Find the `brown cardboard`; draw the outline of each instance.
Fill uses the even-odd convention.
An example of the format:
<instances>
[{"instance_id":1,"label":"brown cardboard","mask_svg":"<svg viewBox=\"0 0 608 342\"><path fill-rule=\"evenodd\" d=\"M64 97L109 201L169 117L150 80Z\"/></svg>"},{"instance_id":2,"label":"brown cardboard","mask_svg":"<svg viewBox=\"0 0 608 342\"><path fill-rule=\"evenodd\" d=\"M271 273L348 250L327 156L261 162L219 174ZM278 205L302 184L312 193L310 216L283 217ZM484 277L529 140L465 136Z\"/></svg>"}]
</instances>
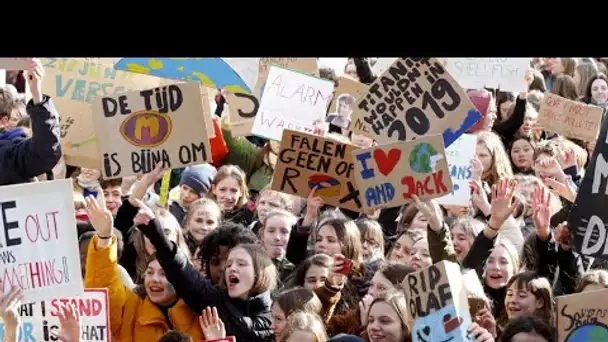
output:
<instances>
[{"instance_id":1,"label":"brown cardboard","mask_svg":"<svg viewBox=\"0 0 608 342\"><path fill-rule=\"evenodd\" d=\"M347 77L341 76L338 81L338 87L335 88L334 97L328 112L328 120L333 115L339 115L348 117L350 124L348 127L342 127L346 129L352 130L351 126L363 127L361 126L362 119L359 117L355 118L352 116L355 103L348 105L344 105L340 110L339 104L342 97L345 96L355 100L364 94L368 90L368 86L364 84Z\"/></svg>"},{"instance_id":2,"label":"brown cardboard","mask_svg":"<svg viewBox=\"0 0 608 342\"><path fill-rule=\"evenodd\" d=\"M311 75L318 76L318 68L316 58L260 58L260 68L257 82L252 94L237 94L227 91L224 94L226 100L230 107L230 115L231 131L234 136L247 136L251 135L251 131L256 113L260 102L260 95L268 76L271 64L273 65Z\"/></svg>"},{"instance_id":3,"label":"brown cardboard","mask_svg":"<svg viewBox=\"0 0 608 342\"><path fill-rule=\"evenodd\" d=\"M7 70L27 70L29 67L32 58L0 58L0 69Z\"/></svg>"},{"instance_id":4,"label":"brown cardboard","mask_svg":"<svg viewBox=\"0 0 608 342\"><path fill-rule=\"evenodd\" d=\"M369 136L381 144L386 144L398 141L408 141L419 137L443 133L448 128L457 136L465 132L469 127L463 128L463 123L470 123L471 110L475 109L465 92L439 62L436 58L399 58L381 75L370 86L368 91L357 99L353 114L353 118L362 117L364 122L363 127L369 130Z\"/></svg>"},{"instance_id":5,"label":"brown cardboard","mask_svg":"<svg viewBox=\"0 0 608 342\"><path fill-rule=\"evenodd\" d=\"M556 297L557 317L557 341L564 342L587 341L608 341L608 289L601 289L603 290L592 291L562 296Z\"/></svg>"},{"instance_id":6,"label":"brown cardboard","mask_svg":"<svg viewBox=\"0 0 608 342\"><path fill-rule=\"evenodd\" d=\"M316 196L323 198L326 204L361 212L361 204L355 182L352 154L357 147L326 138L292 130L285 129L282 136L280 150L275 168L272 185L272 189L304 198L308 196L313 188L317 186Z\"/></svg>"},{"instance_id":7,"label":"brown cardboard","mask_svg":"<svg viewBox=\"0 0 608 342\"><path fill-rule=\"evenodd\" d=\"M212 97L214 93L215 89L213 89L202 86L201 89L202 104L203 108L203 112L207 114L203 123L205 127L209 139L215 138L215 132L213 124L213 119L214 113L211 111L210 102L209 102Z\"/></svg>"},{"instance_id":8,"label":"brown cardboard","mask_svg":"<svg viewBox=\"0 0 608 342\"><path fill-rule=\"evenodd\" d=\"M466 337L471 321L467 296L459 265L448 261L442 261L416 272L408 274L402 283L410 315L409 317L413 341L471 341Z\"/></svg>"},{"instance_id":9,"label":"brown cardboard","mask_svg":"<svg viewBox=\"0 0 608 342\"><path fill-rule=\"evenodd\" d=\"M546 92L540 107L539 114L539 123L545 130L563 135L569 138L574 138L586 141L593 141L597 138L604 110L602 108L577 101L573 101L548 92Z\"/></svg>"},{"instance_id":10,"label":"brown cardboard","mask_svg":"<svg viewBox=\"0 0 608 342\"><path fill-rule=\"evenodd\" d=\"M420 138L414 141L393 143L354 151L353 156L355 167L355 177L358 188L361 192L362 203L365 210L395 207L412 202L411 195L416 194L422 201L444 196L452 191L453 186L449 171L442 137L437 135ZM416 157L417 151L423 151L425 147L436 152L435 156L436 164L433 170L431 155L425 153L420 160Z\"/></svg>"},{"instance_id":11,"label":"brown cardboard","mask_svg":"<svg viewBox=\"0 0 608 342\"><path fill-rule=\"evenodd\" d=\"M43 80L43 91L50 96L58 111L62 122L62 136L61 141L66 163L70 165L96 169L101 169L101 163L92 121L91 101L97 96L110 95L138 89L152 88L157 86L169 84L174 82L156 77L115 70L113 64L115 59L109 58L74 59L58 58L41 58L45 71L45 76Z\"/></svg>"},{"instance_id":12,"label":"brown cardboard","mask_svg":"<svg viewBox=\"0 0 608 342\"><path fill-rule=\"evenodd\" d=\"M205 116L210 114L204 112L201 85L197 83L181 83L161 87L96 98L92 103L94 128L98 140L100 157L103 161L102 174L105 179L109 179L152 172L156 164L162 163L164 168L177 168L204 163L211 160L211 154L209 140L205 126ZM157 102L159 98L164 99L161 104Z\"/></svg>"}]
</instances>

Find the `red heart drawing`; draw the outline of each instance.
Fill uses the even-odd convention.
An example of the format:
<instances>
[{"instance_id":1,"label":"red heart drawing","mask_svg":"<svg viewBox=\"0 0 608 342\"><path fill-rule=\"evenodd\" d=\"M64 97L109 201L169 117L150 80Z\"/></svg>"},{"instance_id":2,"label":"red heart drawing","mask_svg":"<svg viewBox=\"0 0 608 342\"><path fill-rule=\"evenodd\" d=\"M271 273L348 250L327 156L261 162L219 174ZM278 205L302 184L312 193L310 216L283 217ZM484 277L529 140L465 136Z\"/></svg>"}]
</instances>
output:
<instances>
[{"instance_id":1,"label":"red heart drawing","mask_svg":"<svg viewBox=\"0 0 608 342\"><path fill-rule=\"evenodd\" d=\"M393 170L399 161L401 157L401 150L396 148L389 150L388 155L380 148L373 151L373 155L377 166L379 170L384 176L388 176Z\"/></svg>"}]
</instances>

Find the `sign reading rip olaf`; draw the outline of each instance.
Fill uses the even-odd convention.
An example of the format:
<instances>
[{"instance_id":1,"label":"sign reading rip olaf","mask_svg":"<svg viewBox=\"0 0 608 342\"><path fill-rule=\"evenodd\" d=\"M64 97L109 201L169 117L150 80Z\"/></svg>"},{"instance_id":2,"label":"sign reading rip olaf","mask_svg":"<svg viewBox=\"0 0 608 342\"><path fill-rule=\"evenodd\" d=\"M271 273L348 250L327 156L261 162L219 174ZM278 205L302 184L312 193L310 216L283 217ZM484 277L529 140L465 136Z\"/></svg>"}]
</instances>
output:
<instances>
[{"instance_id":1,"label":"sign reading rip olaf","mask_svg":"<svg viewBox=\"0 0 608 342\"><path fill-rule=\"evenodd\" d=\"M102 162L102 174L105 179L110 179L151 172L159 163L165 168L177 168L211 161L209 139L205 125L205 115L211 115L204 112L200 84L194 83L181 83L149 89L96 98L93 102L93 119Z\"/></svg>"}]
</instances>

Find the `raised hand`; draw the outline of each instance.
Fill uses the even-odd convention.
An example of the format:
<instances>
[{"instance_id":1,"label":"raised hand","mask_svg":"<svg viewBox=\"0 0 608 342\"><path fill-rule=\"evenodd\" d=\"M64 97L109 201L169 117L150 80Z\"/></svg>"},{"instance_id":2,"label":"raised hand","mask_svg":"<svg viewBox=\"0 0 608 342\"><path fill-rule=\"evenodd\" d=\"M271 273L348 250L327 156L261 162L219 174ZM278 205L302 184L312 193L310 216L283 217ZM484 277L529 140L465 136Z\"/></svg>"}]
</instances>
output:
<instances>
[{"instance_id":1,"label":"raised hand","mask_svg":"<svg viewBox=\"0 0 608 342\"><path fill-rule=\"evenodd\" d=\"M113 217L111 212L107 208L105 204L105 200L103 194L99 193L96 198L92 196L88 196L85 199L85 209L91 223L96 231L98 236L103 237L108 237L112 235L113 227Z\"/></svg>"},{"instance_id":2,"label":"raised hand","mask_svg":"<svg viewBox=\"0 0 608 342\"><path fill-rule=\"evenodd\" d=\"M51 334L60 341L65 342L80 342L81 330L79 318L77 311L73 306L69 305L62 305L58 311L58 318L60 322L60 328L59 332L53 331L52 330Z\"/></svg>"},{"instance_id":3,"label":"raised hand","mask_svg":"<svg viewBox=\"0 0 608 342\"><path fill-rule=\"evenodd\" d=\"M423 202L417 195L411 195L415 205L422 214L427 218L429 226L433 231L438 232L442 227L444 221L440 211L436 202L431 200Z\"/></svg>"},{"instance_id":4,"label":"raised hand","mask_svg":"<svg viewBox=\"0 0 608 342\"><path fill-rule=\"evenodd\" d=\"M0 318L8 328L15 329L19 326L20 320L20 316L18 310L21 304L21 300L23 299L23 295L21 289L18 287L14 287L7 295L3 295L0 291ZM4 287L0 286L0 287L1 290ZM0 285L3 283L0 280Z\"/></svg>"},{"instance_id":5,"label":"raised hand","mask_svg":"<svg viewBox=\"0 0 608 342\"><path fill-rule=\"evenodd\" d=\"M503 179L492 186L491 212L490 225L492 229L497 231L508 218L510 216L514 213L519 206L519 200L515 198L516 186L516 182L511 182L507 179Z\"/></svg>"},{"instance_id":6,"label":"raised hand","mask_svg":"<svg viewBox=\"0 0 608 342\"><path fill-rule=\"evenodd\" d=\"M537 234L542 240L546 240L550 235L550 221L551 215L550 204L551 194L549 191L545 191L545 188L538 185L535 185L533 193L532 208L532 215Z\"/></svg>"},{"instance_id":7,"label":"raised hand","mask_svg":"<svg viewBox=\"0 0 608 342\"><path fill-rule=\"evenodd\" d=\"M472 174L471 179L475 181L480 181L483 179L481 179L483 171L483 165L480 160L476 157L474 157L471 161L472 170Z\"/></svg>"},{"instance_id":8,"label":"raised hand","mask_svg":"<svg viewBox=\"0 0 608 342\"><path fill-rule=\"evenodd\" d=\"M135 199L133 205L134 203L134 206L139 208L139 210L134 219L134 223L136 226L143 225L145 226L149 224L149 222L155 218L155 214L154 214L153 210L146 205L140 200L139 199Z\"/></svg>"},{"instance_id":9,"label":"raised hand","mask_svg":"<svg viewBox=\"0 0 608 342\"><path fill-rule=\"evenodd\" d=\"M491 205L488 199L488 197L482 186L481 181L477 180L469 180L469 185L472 190L471 198L474 206L482 212L486 216L490 215L491 209Z\"/></svg>"},{"instance_id":10,"label":"raised hand","mask_svg":"<svg viewBox=\"0 0 608 342\"><path fill-rule=\"evenodd\" d=\"M200 325L205 337L205 340L212 340L224 338L226 337L226 332L225 327L223 321L219 317L216 307L211 308L207 306L199 318Z\"/></svg>"},{"instance_id":11,"label":"raised hand","mask_svg":"<svg viewBox=\"0 0 608 342\"><path fill-rule=\"evenodd\" d=\"M29 85L32 99L35 104L41 103L43 100L42 86L42 82L44 77L44 68L40 59L36 58L33 58L30 63L29 69L24 71L24 76L26 81Z\"/></svg>"}]
</instances>

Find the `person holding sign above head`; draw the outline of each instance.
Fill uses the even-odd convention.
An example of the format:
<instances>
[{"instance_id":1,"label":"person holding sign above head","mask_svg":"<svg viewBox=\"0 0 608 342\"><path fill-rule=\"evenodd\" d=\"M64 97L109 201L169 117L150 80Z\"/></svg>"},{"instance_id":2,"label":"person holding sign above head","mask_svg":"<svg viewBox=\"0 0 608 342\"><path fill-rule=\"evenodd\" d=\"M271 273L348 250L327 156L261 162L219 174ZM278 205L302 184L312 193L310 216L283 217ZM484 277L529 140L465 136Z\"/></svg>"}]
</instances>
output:
<instances>
[{"instance_id":1,"label":"person holding sign above head","mask_svg":"<svg viewBox=\"0 0 608 342\"><path fill-rule=\"evenodd\" d=\"M49 97L43 94L41 87L44 74L44 69L39 59L31 59L30 67L25 74L33 97L27 105L27 111L31 119L31 124L34 135L29 139L26 133L21 130L8 128L9 117L15 101L7 99L0 109L0 185L18 184L31 181L33 178L51 171L60 160L62 153L59 132L59 117L54 105Z\"/></svg>"},{"instance_id":2,"label":"person holding sign above head","mask_svg":"<svg viewBox=\"0 0 608 342\"><path fill-rule=\"evenodd\" d=\"M143 285L131 290L121 282L117 258L117 239L113 232L113 218L111 212L106 208L101 195L99 202L90 196L86 199L88 214L97 234L89 245L85 281L85 287L94 288L107 288L109 292L110 323L113 336L122 341L156 341L167 331L172 329L184 332L198 340L203 339L203 334L196 316L177 295L174 286L169 282L154 255L149 256ZM135 224L141 223L142 219L141 215L135 219Z\"/></svg>"}]
</instances>

